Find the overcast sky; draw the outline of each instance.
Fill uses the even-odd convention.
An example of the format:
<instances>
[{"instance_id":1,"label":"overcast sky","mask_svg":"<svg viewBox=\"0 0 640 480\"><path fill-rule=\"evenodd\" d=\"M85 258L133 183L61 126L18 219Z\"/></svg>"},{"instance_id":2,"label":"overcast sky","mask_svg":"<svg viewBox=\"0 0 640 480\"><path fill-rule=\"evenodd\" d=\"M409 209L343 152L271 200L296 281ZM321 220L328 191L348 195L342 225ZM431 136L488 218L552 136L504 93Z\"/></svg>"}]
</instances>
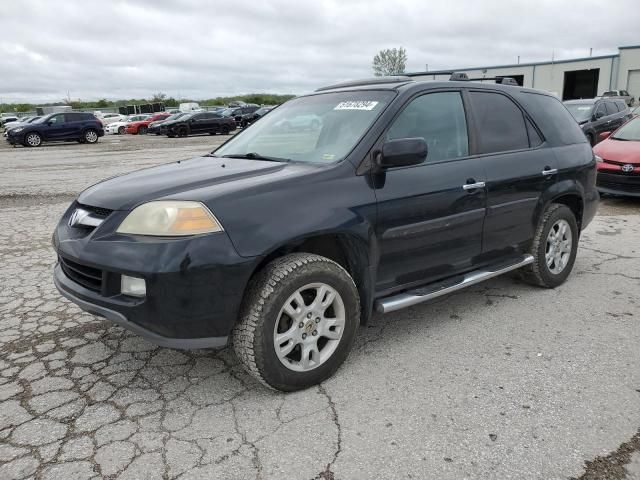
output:
<instances>
[{"instance_id":1,"label":"overcast sky","mask_svg":"<svg viewBox=\"0 0 640 480\"><path fill-rule=\"evenodd\" d=\"M550 59L554 50L556 59L588 56L590 46L594 55L616 53L618 46L640 44L640 6L637 1L497 0L412 1L234 0L228 2L199 0L107 1L79 0L3 0L0 4L0 101L61 101L69 92L72 98L85 100L147 97L160 91L176 97L203 99L223 95L260 92L303 93L327 83L371 76L372 57L382 48L405 46L408 56L407 71L423 71L426 64L435 69L516 63L519 54L523 63Z\"/></svg>"}]
</instances>

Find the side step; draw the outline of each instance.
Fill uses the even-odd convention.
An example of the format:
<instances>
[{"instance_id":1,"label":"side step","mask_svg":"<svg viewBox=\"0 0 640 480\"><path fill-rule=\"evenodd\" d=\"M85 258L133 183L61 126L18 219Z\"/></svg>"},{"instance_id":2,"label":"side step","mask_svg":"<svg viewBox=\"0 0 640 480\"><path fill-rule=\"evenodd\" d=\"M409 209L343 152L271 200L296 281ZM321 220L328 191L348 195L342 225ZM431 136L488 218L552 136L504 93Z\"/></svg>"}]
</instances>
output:
<instances>
[{"instance_id":1,"label":"side step","mask_svg":"<svg viewBox=\"0 0 640 480\"><path fill-rule=\"evenodd\" d=\"M534 259L533 255L525 255L507 263L502 263L498 265L473 271L461 276L459 281L453 284L439 282L433 285L407 291L375 301L375 308L377 312L385 313L394 311L421 303L481 282L527 265L533 263Z\"/></svg>"}]
</instances>

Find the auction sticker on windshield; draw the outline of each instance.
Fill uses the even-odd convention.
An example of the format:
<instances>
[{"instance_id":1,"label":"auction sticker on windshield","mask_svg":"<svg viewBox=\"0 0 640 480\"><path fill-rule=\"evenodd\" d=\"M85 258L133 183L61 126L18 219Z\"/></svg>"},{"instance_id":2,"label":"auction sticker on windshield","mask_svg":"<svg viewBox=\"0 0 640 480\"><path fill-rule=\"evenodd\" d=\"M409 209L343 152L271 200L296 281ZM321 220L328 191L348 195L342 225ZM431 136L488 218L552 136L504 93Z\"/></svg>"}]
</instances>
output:
<instances>
[{"instance_id":1,"label":"auction sticker on windshield","mask_svg":"<svg viewBox=\"0 0 640 480\"><path fill-rule=\"evenodd\" d=\"M348 101L344 102L340 102L333 110L365 110L369 111L374 109L373 108L380 102L376 101Z\"/></svg>"}]
</instances>

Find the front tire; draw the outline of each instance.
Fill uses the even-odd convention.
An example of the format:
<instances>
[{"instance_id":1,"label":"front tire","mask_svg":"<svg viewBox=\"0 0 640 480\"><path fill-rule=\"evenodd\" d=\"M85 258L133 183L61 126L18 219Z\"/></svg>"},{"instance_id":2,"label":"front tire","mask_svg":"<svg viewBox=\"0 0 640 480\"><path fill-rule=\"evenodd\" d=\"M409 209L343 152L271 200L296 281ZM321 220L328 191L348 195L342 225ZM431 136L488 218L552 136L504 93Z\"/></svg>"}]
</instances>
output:
<instances>
[{"instance_id":1,"label":"front tire","mask_svg":"<svg viewBox=\"0 0 640 480\"><path fill-rule=\"evenodd\" d=\"M141 135L145 135L147 132L147 127L144 126L140 126L138 130L138 134Z\"/></svg>"},{"instance_id":2,"label":"front tire","mask_svg":"<svg viewBox=\"0 0 640 480\"><path fill-rule=\"evenodd\" d=\"M30 147L38 147L40 146L42 142L42 138L40 134L36 132L32 132L27 134L24 140L24 145Z\"/></svg>"},{"instance_id":3,"label":"front tire","mask_svg":"<svg viewBox=\"0 0 640 480\"><path fill-rule=\"evenodd\" d=\"M560 204L551 204L545 212L537 228L530 253L534 256L534 261L525 273L525 279L536 285L548 288L554 288L564 283L571 272L576 258L579 236L579 232L575 216L567 206Z\"/></svg>"},{"instance_id":4,"label":"front tire","mask_svg":"<svg viewBox=\"0 0 640 480\"><path fill-rule=\"evenodd\" d=\"M123 126L122 126L118 128L117 133L121 135L124 135L125 133L126 128Z\"/></svg>"},{"instance_id":5,"label":"front tire","mask_svg":"<svg viewBox=\"0 0 640 480\"><path fill-rule=\"evenodd\" d=\"M188 136L188 132L186 128L183 127L178 130L178 136L181 137L186 137Z\"/></svg>"},{"instance_id":6,"label":"front tire","mask_svg":"<svg viewBox=\"0 0 640 480\"><path fill-rule=\"evenodd\" d=\"M293 391L308 388L332 376L348 356L354 341L360 318L359 296L353 280L344 268L327 258L308 253L295 253L275 260L269 264L251 280L242 306L239 320L232 333L235 352L248 373L268 387L284 391Z\"/></svg>"}]
</instances>

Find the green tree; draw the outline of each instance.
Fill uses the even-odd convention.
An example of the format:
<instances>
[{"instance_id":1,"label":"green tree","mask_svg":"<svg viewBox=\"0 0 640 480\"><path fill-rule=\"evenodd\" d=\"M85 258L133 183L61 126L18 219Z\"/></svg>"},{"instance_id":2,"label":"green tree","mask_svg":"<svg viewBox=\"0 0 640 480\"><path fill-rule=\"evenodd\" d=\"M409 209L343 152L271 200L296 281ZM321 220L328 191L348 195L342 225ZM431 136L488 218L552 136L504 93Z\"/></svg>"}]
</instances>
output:
<instances>
[{"instance_id":1,"label":"green tree","mask_svg":"<svg viewBox=\"0 0 640 480\"><path fill-rule=\"evenodd\" d=\"M374 56L373 63L373 71L375 76L387 76L403 74L404 73L407 59L406 51L402 46L398 50L397 48L389 49L383 49Z\"/></svg>"},{"instance_id":2,"label":"green tree","mask_svg":"<svg viewBox=\"0 0 640 480\"><path fill-rule=\"evenodd\" d=\"M105 99L101 99L95 103L95 107L98 108L105 108L109 106L109 102Z\"/></svg>"}]
</instances>

